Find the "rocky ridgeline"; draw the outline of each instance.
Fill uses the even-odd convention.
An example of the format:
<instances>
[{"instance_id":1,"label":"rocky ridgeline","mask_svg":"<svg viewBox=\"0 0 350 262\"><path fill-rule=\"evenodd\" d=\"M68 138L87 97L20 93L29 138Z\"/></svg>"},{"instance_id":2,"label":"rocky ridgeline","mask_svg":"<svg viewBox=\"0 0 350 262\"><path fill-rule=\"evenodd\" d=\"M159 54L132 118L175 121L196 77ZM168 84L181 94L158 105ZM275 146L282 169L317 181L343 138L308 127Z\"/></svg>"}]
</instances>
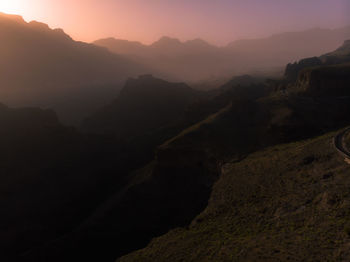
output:
<instances>
[{"instance_id":1,"label":"rocky ridgeline","mask_svg":"<svg viewBox=\"0 0 350 262\"><path fill-rule=\"evenodd\" d=\"M297 87L298 89L310 94L320 96L350 96L350 64L344 64L346 65L329 66L314 68L306 69L300 72L297 82Z\"/></svg>"},{"instance_id":2,"label":"rocky ridgeline","mask_svg":"<svg viewBox=\"0 0 350 262\"><path fill-rule=\"evenodd\" d=\"M314 57L303 59L298 62L288 64L285 71L285 80L292 82L296 82L298 79L299 73L303 71L304 69L313 67L333 65L341 64L350 62L350 40L346 40L342 46L333 52L324 55L320 57Z\"/></svg>"}]
</instances>

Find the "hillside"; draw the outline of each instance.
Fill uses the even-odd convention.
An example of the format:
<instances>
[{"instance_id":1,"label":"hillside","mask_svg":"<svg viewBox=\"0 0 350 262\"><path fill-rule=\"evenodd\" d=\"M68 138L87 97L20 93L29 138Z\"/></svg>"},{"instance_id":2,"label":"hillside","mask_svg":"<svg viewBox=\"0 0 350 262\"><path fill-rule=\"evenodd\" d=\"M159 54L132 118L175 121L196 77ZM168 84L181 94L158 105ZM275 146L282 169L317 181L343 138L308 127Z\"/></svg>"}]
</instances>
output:
<instances>
[{"instance_id":1,"label":"hillside","mask_svg":"<svg viewBox=\"0 0 350 262\"><path fill-rule=\"evenodd\" d=\"M73 40L60 29L52 30L45 24L34 21L28 23L24 21L22 17L0 13L0 39L1 43L0 50L1 59L0 64L0 93L2 102L12 106L38 106L55 109L63 120L74 123L108 102L111 95L115 96L118 92L122 83L129 77L142 73L146 73L147 69L124 57L110 53L106 49Z\"/></svg>"},{"instance_id":2,"label":"hillside","mask_svg":"<svg viewBox=\"0 0 350 262\"><path fill-rule=\"evenodd\" d=\"M0 261L26 261L26 252L71 232L102 203L112 194L118 191L125 183L127 174L132 170L145 164L144 156L131 146L120 143L108 137L92 135L83 135L73 128L62 125L53 110L43 110L36 108L10 108L0 104L0 141L1 145L0 156L0 168L1 172L0 183L0 207L2 211L0 223L5 226L0 228Z\"/></svg>"},{"instance_id":3,"label":"hillside","mask_svg":"<svg viewBox=\"0 0 350 262\"><path fill-rule=\"evenodd\" d=\"M146 248L121 258L117 261L277 261L346 261L350 255L348 251L349 239L349 198L348 189L350 182L347 170L348 166L334 149L331 142L335 133L330 133L321 137L299 142L272 147L252 154L241 162L225 165L221 177L214 186L207 208L193 220L189 227L175 229L161 237L153 239Z\"/></svg>"},{"instance_id":4,"label":"hillside","mask_svg":"<svg viewBox=\"0 0 350 262\"><path fill-rule=\"evenodd\" d=\"M93 43L96 45L106 47L112 52L125 55L129 58L162 72L167 78L172 77L172 79L188 82L201 82L213 78L220 79L242 74L254 73L264 74L274 72L283 67L289 62L299 60L306 57L319 56L335 49L350 37L350 27L332 30L316 28L300 32L290 32L278 34L266 38L260 39L241 40L233 42L223 47L214 46L201 39L196 39L183 42L177 39L168 37L163 37L151 45L144 45L138 42L131 42L124 40L110 38L98 40Z\"/></svg>"},{"instance_id":5,"label":"hillside","mask_svg":"<svg viewBox=\"0 0 350 262\"><path fill-rule=\"evenodd\" d=\"M77 133L74 129L62 126L58 121L57 117L53 111L30 108L13 109L1 105L0 112L0 121L1 125L0 136L1 149L0 154L1 158L0 163L1 168L0 189L1 201L0 206L2 213L0 220L2 225L7 225L0 229L1 254L0 259L4 261L6 256L34 246L49 238L55 237L65 231L70 230L89 207L80 200L91 200L88 193L93 191L92 186L97 180L89 176L82 163L87 156L83 153L86 148L85 144L86 140ZM71 208L79 203L80 208ZM95 201L89 203L94 206Z\"/></svg>"},{"instance_id":6,"label":"hillside","mask_svg":"<svg viewBox=\"0 0 350 262\"><path fill-rule=\"evenodd\" d=\"M107 106L101 109L93 115L85 120L82 127L84 131L95 133L113 134L119 138L123 139L146 134L177 121L183 117L188 106L203 97L203 94L190 88L190 87L182 83L173 83L152 77L151 75L140 76L136 79L129 79L116 100Z\"/></svg>"},{"instance_id":7,"label":"hillside","mask_svg":"<svg viewBox=\"0 0 350 262\"><path fill-rule=\"evenodd\" d=\"M300 72L296 85L298 90L303 90L310 93L314 94L318 94L320 96L324 95L331 96L343 96L345 97L350 95L350 89L349 91L350 81L350 62L345 64L333 65L308 68L305 69Z\"/></svg>"},{"instance_id":8,"label":"hillside","mask_svg":"<svg viewBox=\"0 0 350 262\"><path fill-rule=\"evenodd\" d=\"M339 241L345 241L341 229L341 215L347 216L340 207L346 193L336 180L339 171L342 180L345 165L331 146L332 132L350 125L350 97L339 91L348 89L336 85L345 74L338 68L345 65L321 66L307 70L322 70L314 79L322 81L322 75L329 79L320 93L318 88L300 88L293 82L286 83L286 79L272 80L247 76L235 77L218 90L206 93L194 91L185 84L168 82L148 75L129 80L117 99L108 106L98 111L82 134L73 129L62 126L53 112L36 109L12 109L1 105L0 120L10 129L3 133L2 139L8 144L10 155L2 159L4 170L2 195L4 202L2 221L10 226L2 230L0 240L3 245L2 256L29 262L39 261L44 257L46 261L111 261L123 256L130 261L168 261L180 261L192 256L194 260L210 260L214 256L221 260L242 256L242 260L271 259L271 251L279 260L286 260L288 247L299 258L305 258L304 248L294 252L300 243L307 244L315 259L322 255L332 258L326 249L316 254L322 240L331 238L329 231L313 232L315 228L334 229ZM292 241L285 239L295 236L294 227L310 238L295 237ZM194 247L199 240L215 247L202 252L206 245ZM331 218L325 220L326 211ZM16 204L20 209L10 209ZM17 235L23 240L16 242ZM337 249L338 242L331 247ZM42 166L41 159L48 165ZM325 137L316 137L328 133Z\"/></svg>"},{"instance_id":9,"label":"hillside","mask_svg":"<svg viewBox=\"0 0 350 262\"><path fill-rule=\"evenodd\" d=\"M224 110L202 122L187 129L158 148L156 166L170 168L183 162L188 166L195 166L208 162L204 159L215 159L220 171L219 180L213 185L207 208L193 220L188 227L177 228L158 238L154 238L147 247L119 259L118 261L285 261L290 261L345 260L350 255L347 251L349 232L347 205L349 201L347 191L346 164L333 145L334 130L350 125L349 97L341 91L348 91L345 85L337 86L345 75L342 66L322 66L305 70L322 70L314 79L322 81L322 77L328 78L323 89L315 88L299 89L291 83L284 92L277 90L268 96L251 100L232 100L231 105ZM200 160L188 157L184 159L179 156L194 148L206 157ZM275 83L267 81L267 85ZM333 77L328 77L327 72Z\"/></svg>"},{"instance_id":10,"label":"hillside","mask_svg":"<svg viewBox=\"0 0 350 262\"><path fill-rule=\"evenodd\" d=\"M341 96L345 97L349 96L350 72L350 42L346 40L341 47L332 52L326 54L319 57L307 58L293 64L288 64L285 71L285 79L286 83L283 84L288 88L293 92L297 92L310 93L311 95L324 96Z\"/></svg>"},{"instance_id":11,"label":"hillside","mask_svg":"<svg viewBox=\"0 0 350 262\"><path fill-rule=\"evenodd\" d=\"M314 67L325 66L330 66L342 64L350 63L350 43L347 39L340 48L338 48L334 51L323 55L319 57L314 57L306 58L292 64L288 64L285 71L285 77L287 81L293 82L297 80L300 72L301 72L305 69ZM330 69L326 71L332 71ZM328 67L331 68L333 67Z\"/></svg>"},{"instance_id":12,"label":"hillside","mask_svg":"<svg viewBox=\"0 0 350 262\"><path fill-rule=\"evenodd\" d=\"M335 97L323 98L300 95L280 96L276 92L268 96L241 99L232 95L223 109L201 121L187 128L157 148L155 158L147 165L131 173L126 184L122 190L116 192L98 208L72 233L51 243L48 247L43 246L27 254L32 262L44 252L52 261L61 261L69 253L72 261L80 259L90 261L100 259L108 261L146 245L151 238L165 234L171 229L179 227L187 227L199 213L207 207L209 197L214 194L213 185L224 176L229 165L236 162L244 166L251 161L251 155L260 150L268 150L261 153L264 159L275 158L267 148L283 143L287 143L313 137L328 131L343 127L350 123L350 106L349 99ZM317 161L307 155L299 157L307 164ZM222 227L220 218L214 227ZM159 261L167 261L159 252ZM47 249L54 249L55 253L47 254ZM296 170L302 170L303 165L298 165ZM238 177L245 178L239 170ZM261 167L258 172L264 172ZM219 100L224 104L226 100ZM291 153L287 151L282 155ZM230 186L226 180L225 185ZM71 246L76 247L72 251ZM237 188L235 183L232 187ZM183 244L187 243L185 238ZM293 194L298 194L296 190Z\"/></svg>"}]
</instances>

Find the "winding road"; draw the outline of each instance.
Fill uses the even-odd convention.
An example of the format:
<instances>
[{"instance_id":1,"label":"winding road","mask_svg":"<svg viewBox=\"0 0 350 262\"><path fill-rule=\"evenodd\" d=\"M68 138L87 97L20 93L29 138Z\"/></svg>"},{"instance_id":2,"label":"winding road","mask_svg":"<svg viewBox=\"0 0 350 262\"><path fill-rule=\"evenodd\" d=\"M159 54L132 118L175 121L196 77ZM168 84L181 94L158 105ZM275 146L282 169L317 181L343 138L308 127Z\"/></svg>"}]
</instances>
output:
<instances>
[{"instance_id":1,"label":"winding road","mask_svg":"<svg viewBox=\"0 0 350 262\"><path fill-rule=\"evenodd\" d=\"M334 138L334 145L337 151L344 157L345 157L346 163L347 161L350 165L350 150L346 147L345 140L346 135L350 132L350 128L348 128L338 133Z\"/></svg>"}]
</instances>

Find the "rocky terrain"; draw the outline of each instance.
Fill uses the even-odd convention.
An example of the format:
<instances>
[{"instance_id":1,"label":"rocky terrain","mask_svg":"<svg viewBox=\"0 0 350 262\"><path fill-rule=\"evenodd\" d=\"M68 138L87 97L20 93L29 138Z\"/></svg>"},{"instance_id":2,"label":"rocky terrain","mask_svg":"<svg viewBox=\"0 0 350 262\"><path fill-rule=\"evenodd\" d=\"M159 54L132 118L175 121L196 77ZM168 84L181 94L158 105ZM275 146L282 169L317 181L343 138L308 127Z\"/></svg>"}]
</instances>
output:
<instances>
[{"instance_id":1,"label":"rocky terrain","mask_svg":"<svg viewBox=\"0 0 350 262\"><path fill-rule=\"evenodd\" d=\"M333 132L320 137L295 143L276 146L252 154L242 161L232 164L227 164L219 180L214 186L207 208L193 220L188 227L175 229L161 237L153 239L146 248L121 258L116 261L276 261L322 261L327 260L346 261L350 255L348 251L349 239L349 188L348 165L332 146Z\"/></svg>"},{"instance_id":2,"label":"rocky terrain","mask_svg":"<svg viewBox=\"0 0 350 262\"><path fill-rule=\"evenodd\" d=\"M171 82L148 75L128 79L120 93L108 94L109 103L97 103L91 89L70 89L88 83L100 86L116 86L121 79L146 68L133 62L138 52L146 52L156 60L161 59L161 68L172 67L176 73L190 73L196 77L213 70L206 63L216 54L217 48L199 39L183 43L177 39L163 38L151 46L112 40L128 57L113 54L103 48L74 41L61 30L53 30L37 22L26 23L21 17L0 15L0 28L10 28L0 32L1 45L0 51L10 63L2 62L4 88L0 91L11 97L12 92L22 92L21 83L6 90L6 82L18 76L13 72L26 72L22 68L32 67L31 73L17 78L28 83L29 100L40 99L34 94L49 92L55 100L55 87L62 85L59 93L64 97L80 99L79 92L87 92L95 102L94 109L79 128L64 126L54 111L28 107L16 108L0 105L0 168L0 207L2 211L0 233L0 260L33 262L43 261L185 261L346 261L350 256L348 249L350 242L348 165L335 149L332 140L337 131L350 125L349 57L350 53L349 42L333 52L287 65L284 78L242 75L234 77L216 90L206 92L194 90L185 83ZM267 52L266 48L290 41L295 44L297 53L307 52L294 42L297 33L289 33L262 40L247 40L237 42L219 50L243 50L240 67L247 70L249 63L267 61L265 56L286 52L284 48ZM346 29L325 31L310 30L321 39L330 32L334 37L328 44L333 45ZM60 99L50 102L55 109L69 108L65 98L63 108ZM202 65L195 74L182 65L187 62L189 67ZM243 59L253 49L265 54ZM41 48L39 53L26 53L29 47L37 47L38 42ZM79 69L76 75L62 60ZM198 60L188 61L190 53L204 59ZM15 39L19 36L24 37L20 46ZM216 70L226 72L219 65ZM179 59L175 64L173 55Z\"/></svg>"},{"instance_id":3,"label":"rocky terrain","mask_svg":"<svg viewBox=\"0 0 350 262\"><path fill-rule=\"evenodd\" d=\"M347 250L348 240L347 205L348 199L346 171L348 165L333 147L333 131L350 124L349 97L344 97L335 84L339 79L335 77L322 90L322 96L318 90L310 87L304 90L293 87L285 92L277 91L266 97L250 100L234 101L224 110L199 124L189 128L159 148L159 153L170 152L174 161L188 148L198 148L220 164L221 174L219 180L215 183L206 209L195 218L188 227L178 228L158 238L153 239L147 247L119 259L118 261L218 261L272 261L276 260L291 261L312 261L325 259L332 260L343 260L349 257ZM328 66L322 66L321 70L328 70ZM199 160L193 159L192 166Z\"/></svg>"}]
</instances>

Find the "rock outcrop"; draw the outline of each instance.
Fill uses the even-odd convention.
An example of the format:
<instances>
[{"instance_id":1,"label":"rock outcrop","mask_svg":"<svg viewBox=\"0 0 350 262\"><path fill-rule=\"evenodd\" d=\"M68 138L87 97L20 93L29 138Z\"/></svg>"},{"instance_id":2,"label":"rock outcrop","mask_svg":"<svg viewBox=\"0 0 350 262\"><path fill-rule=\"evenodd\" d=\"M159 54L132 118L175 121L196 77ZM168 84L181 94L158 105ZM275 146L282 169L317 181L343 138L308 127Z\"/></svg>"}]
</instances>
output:
<instances>
[{"instance_id":1,"label":"rock outcrop","mask_svg":"<svg viewBox=\"0 0 350 262\"><path fill-rule=\"evenodd\" d=\"M308 94L315 96L350 96L350 64L342 64L344 65L328 66L323 66L314 68L306 69L300 72L297 82L297 89Z\"/></svg>"}]
</instances>

